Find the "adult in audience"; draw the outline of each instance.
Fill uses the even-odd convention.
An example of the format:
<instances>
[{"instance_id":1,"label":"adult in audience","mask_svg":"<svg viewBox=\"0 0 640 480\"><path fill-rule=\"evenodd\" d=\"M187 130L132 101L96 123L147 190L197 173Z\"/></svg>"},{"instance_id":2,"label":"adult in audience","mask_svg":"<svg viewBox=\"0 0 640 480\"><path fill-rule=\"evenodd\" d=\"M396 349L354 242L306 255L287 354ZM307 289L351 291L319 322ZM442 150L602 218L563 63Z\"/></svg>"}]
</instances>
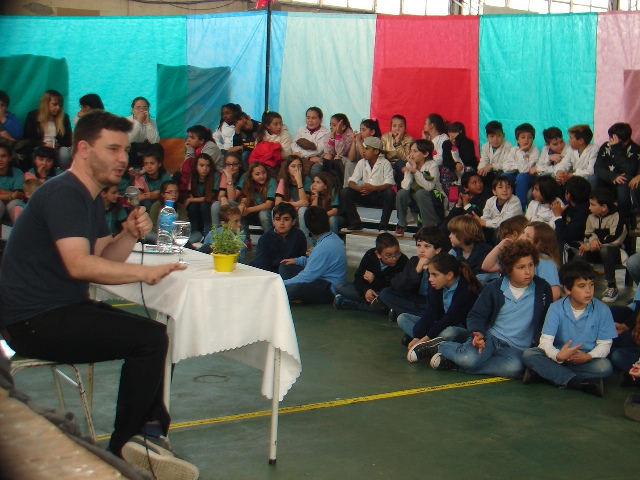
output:
<instances>
[{"instance_id":1,"label":"adult in audience","mask_svg":"<svg viewBox=\"0 0 640 480\"><path fill-rule=\"evenodd\" d=\"M47 90L41 97L38 109L29 112L25 121L24 130L24 137L29 140L32 148L36 148L43 145L56 149L58 160L58 166L63 169L68 168L71 158L72 129L68 114L64 113L64 100L61 93L55 90Z\"/></svg>"},{"instance_id":2,"label":"adult in audience","mask_svg":"<svg viewBox=\"0 0 640 480\"><path fill-rule=\"evenodd\" d=\"M149 111L150 107L149 101L143 97L135 97L131 106L131 115L127 117L133 124L133 128L129 133L129 140L131 145L129 153L129 166L135 169L139 169L142 165L142 157L144 153L153 149L150 144L158 144L160 140L156 122L151 119Z\"/></svg>"},{"instance_id":3,"label":"adult in audience","mask_svg":"<svg viewBox=\"0 0 640 480\"><path fill-rule=\"evenodd\" d=\"M80 109L75 116L73 120L73 124L76 125L79 119L84 115L95 109L104 110L104 105L99 95L94 93L90 93L83 96L79 99Z\"/></svg>"}]
</instances>

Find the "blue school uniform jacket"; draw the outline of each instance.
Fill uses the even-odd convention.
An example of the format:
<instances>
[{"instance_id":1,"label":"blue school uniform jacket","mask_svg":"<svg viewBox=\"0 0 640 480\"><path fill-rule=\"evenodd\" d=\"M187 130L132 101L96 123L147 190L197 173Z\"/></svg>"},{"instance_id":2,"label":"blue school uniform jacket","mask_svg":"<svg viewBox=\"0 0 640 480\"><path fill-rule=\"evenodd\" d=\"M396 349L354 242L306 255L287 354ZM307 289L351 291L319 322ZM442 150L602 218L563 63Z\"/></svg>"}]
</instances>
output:
<instances>
[{"instance_id":1,"label":"blue school uniform jacket","mask_svg":"<svg viewBox=\"0 0 640 480\"><path fill-rule=\"evenodd\" d=\"M443 296L444 292L443 289L437 290L434 288L429 288L425 308L419 321L415 324L413 332L414 338L421 338L427 335L432 339L436 337L446 328L450 326L457 326L461 325L466 327L467 323L467 317L476 302L478 295L469 290L469 283L463 275L458 276L458 284L453 294L451 304L447 312L444 311Z\"/></svg>"},{"instance_id":2,"label":"blue school uniform jacket","mask_svg":"<svg viewBox=\"0 0 640 480\"><path fill-rule=\"evenodd\" d=\"M502 289L502 281L493 281L486 286L478 298L473 308L469 313L467 320L467 329L469 333L478 332L485 336L487 332L493 325L502 307L505 303L505 298ZM538 344L547 310L553 301L553 297L550 285L543 279L535 275L533 279L535 290L533 320L534 333L533 338L533 343L536 347Z\"/></svg>"}]
</instances>

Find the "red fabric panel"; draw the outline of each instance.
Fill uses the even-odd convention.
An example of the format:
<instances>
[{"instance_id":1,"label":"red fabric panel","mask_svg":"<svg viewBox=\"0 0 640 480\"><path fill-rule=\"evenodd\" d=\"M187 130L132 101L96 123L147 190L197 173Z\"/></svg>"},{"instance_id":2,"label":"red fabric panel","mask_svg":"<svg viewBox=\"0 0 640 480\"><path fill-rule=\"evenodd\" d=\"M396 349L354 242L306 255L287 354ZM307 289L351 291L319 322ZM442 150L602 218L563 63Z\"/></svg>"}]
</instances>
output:
<instances>
[{"instance_id":1,"label":"red fabric panel","mask_svg":"<svg viewBox=\"0 0 640 480\"><path fill-rule=\"evenodd\" d=\"M460 121L465 124L468 136L478 144L478 62L479 16L418 17L408 16L387 16L379 15L377 20L373 78L372 83L371 117L379 120L383 132L390 130L390 118L398 112L407 118L407 132L415 138L420 138L426 115L437 112L450 122Z\"/></svg>"}]
</instances>

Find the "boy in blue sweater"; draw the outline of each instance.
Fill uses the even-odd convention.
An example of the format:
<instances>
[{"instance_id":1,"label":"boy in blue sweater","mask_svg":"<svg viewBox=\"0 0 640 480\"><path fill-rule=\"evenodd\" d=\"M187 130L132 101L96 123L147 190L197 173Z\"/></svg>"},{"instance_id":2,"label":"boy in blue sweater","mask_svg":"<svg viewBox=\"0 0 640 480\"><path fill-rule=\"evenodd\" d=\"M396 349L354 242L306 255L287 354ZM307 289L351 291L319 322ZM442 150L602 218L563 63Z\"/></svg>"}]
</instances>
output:
<instances>
[{"instance_id":1,"label":"boy in blue sweater","mask_svg":"<svg viewBox=\"0 0 640 480\"><path fill-rule=\"evenodd\" d=\"M600 397L603 397L603 379L611 375L613 370L611 362L607 359L613 340L617 335L611 310L602 302L593 298L595 273L592 265L585 261L577 260L564 265L560 268L560 278L565 292L567 296L553 303L547 313L538 347L526 350L523 355L523 363L528 367L523 378L523 384L528 384L538 375L560 387L577 388Z\"/></svg>"},{"instance_id":2,"label":"boy in blue sweater","mask_svg":"<svg viewBox=\"0 0 640 480\"><path fill-rule=\"evenodd\" d=\"M305 224L316 242L315 246L308 257L303 255L296 258L290 258L282 260L279 271L284 281L289 300L317 304L331 304L336 294L335 286L344 281L347 268L347 262L345 245L339 236L330 231L329 218L326 211L322 207L311 206L306 211L304 215Z\"/></svg>"},{"instance_id":3,"label":"boy in blue sweater","mask_svg":"<svg viewBox=\"0 0 640 480\"><path fill-rule=\"evenodd\" d=\"M451 342L433 343L438 352L431 359L430 364L433 369L458 369L464 373L514 377L518 377L524 369L522 362L522 352L538 341L546 312L552 301L551 287L546 281L534 275L535 266L539 260L538 252L531 242L517 240L507 245L499 255L503 278L489 283L482 292L467 318L467 329L470 335L464 343Z\"/></svg>"},{"instance_id":4,"label":"boy in blue sweater","mask_svg":"<svg viewBox=\"0 0 640 480\"><path fill-rule=\"evenodd\" d=\"M287 202L281 202L272 209L273 226L259 238L255 259L250 264L251 266L276 273L278 272L282 260L288 258L295 258L306 254L307 245L306 236L299 228L295 228L297 217L297 213L295 207L291 204ZM221 213L225 206L221 207Z\"/></svg>"}]
</instances>

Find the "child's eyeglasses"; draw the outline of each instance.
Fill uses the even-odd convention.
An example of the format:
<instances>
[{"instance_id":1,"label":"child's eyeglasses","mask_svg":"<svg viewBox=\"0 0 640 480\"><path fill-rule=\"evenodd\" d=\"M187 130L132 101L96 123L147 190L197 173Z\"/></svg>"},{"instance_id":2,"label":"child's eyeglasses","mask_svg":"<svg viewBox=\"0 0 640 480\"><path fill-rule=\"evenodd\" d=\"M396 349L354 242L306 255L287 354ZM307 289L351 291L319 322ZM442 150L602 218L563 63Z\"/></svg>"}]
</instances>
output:
<instances>
[{"instance_id":1,"label":"child's eyeglasses","mask_svg":"<svg viewBox=\"0 0 640 480\"><path fill-rule=\"evenodd\" d=\"M236 162L232 163L225 163L225 166L230 167L236 167L240 165L240 163L239 162Z\"/></svg>"},{"instance_id":2,"label":"child's eyeglasses","mask_svg":"<svg viewBox=\"0 0 640 480\"><path fill-rule=\"evenodd\" d=\"M380 256L386 260L391 260L399 258L402 254L401 252L396 252L398 253L390 254L384 254Z\"/></svg>"}]
</instances>

